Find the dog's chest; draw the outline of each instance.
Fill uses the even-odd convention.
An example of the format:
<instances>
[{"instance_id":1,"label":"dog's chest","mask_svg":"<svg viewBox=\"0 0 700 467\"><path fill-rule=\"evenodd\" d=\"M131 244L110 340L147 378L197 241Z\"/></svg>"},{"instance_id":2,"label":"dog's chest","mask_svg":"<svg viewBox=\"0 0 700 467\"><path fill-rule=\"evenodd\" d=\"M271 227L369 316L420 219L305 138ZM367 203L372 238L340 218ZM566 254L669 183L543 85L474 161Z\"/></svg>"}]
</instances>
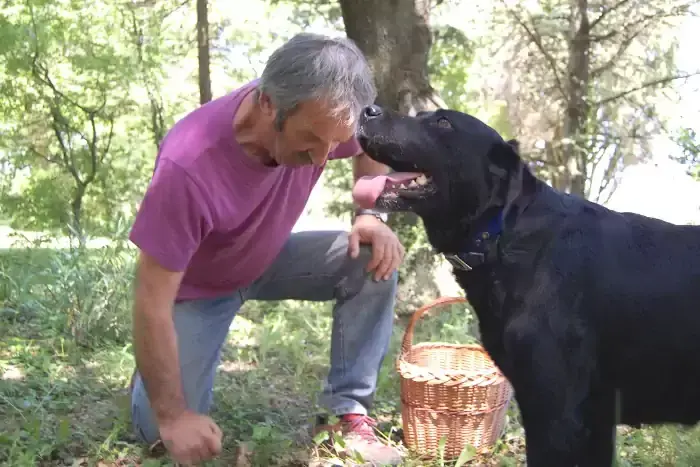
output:
<instances>
[{"instance_id":1,"label":"dog's chest","mask_svg":"<svg viewBox=\"0 0 700 467\"><path fill-rule=\"evenodd\" d=\"M465 292L467 300L474 311L478 320L481 342L494 360L498 364L504 351L503 346L503 338L507 315L505 307L508 294L505 286L495 270L486 269L482 270L475 270L468 272L455 272L456 280Z\"/></svg>"},{"instance_id":2,"label":"dog's chest","mask_svg":"<svg viewBox=\"0 0 700 467\"><path fill-rule=\"evenodd\" d=\"M467 299L479 318L487 319L490 317L496 317L501 315L505 299L506 290L501 279L495 270L488 266L471 271L455 271L455 277L458 283L465 292Z\"/></svg>"}]
</instances>

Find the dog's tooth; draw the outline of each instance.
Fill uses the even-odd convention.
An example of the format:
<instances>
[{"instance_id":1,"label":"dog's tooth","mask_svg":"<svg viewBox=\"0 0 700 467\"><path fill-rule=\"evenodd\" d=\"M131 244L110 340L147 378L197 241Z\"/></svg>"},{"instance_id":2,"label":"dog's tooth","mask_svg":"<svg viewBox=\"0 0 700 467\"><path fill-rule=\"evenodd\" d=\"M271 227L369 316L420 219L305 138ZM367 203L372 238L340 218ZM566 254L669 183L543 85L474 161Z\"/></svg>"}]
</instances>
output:
<instances>
[{"instance_id":1,"label":"dog's tooth","mask_svg":"<svg viewBox=\"0 0 700 467\"><path fill-rule=\"evenodd\" d=\"M425 185L428 181L428 179L424 176L426 175L419 175L421 176L417 177L416 181L418 185Z\"/></svg>"},{"instance_id":2,"label":"dog's tooth","mask_svg":"<svg viewBox=\"0 0 700 467\"><path fill-rule=\"evenodd\" d=\"M405 184L403 183L402 182L399 186L399 188L404 189L406 189L407 188Z\"/></svg>"},{"instance_id":3,"label":"dog's tooth","mask_svg":"<svg viewBox=\"0 0 700 467\"><path fill-rule=\"evenodd\" d=\"M413 187L411 188L417 187L419 186L417 182L415 181L417 180L412 180L409 185L409 187Z\"/></svg>"}]
</instances>

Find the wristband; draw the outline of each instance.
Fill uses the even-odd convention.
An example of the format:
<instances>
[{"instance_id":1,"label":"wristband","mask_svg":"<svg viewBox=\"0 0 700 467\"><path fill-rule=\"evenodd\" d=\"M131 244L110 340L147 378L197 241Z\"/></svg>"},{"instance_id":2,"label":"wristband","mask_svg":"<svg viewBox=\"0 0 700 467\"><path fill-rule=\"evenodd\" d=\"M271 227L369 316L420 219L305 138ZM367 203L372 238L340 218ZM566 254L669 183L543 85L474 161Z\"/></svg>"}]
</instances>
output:
<instances>
[{"instance_id":1,"label":"wristband","mask_svg":"<svg viewBox=\"0 0 700 467\"><path fill-rule=\"evenodd\" d=\"M355 212L355 217L362 215L371 215L375 217L385 223L387 222L388 216L387 214L382 212L371 209L357 209Z\"/></svg>"}]
</instances>

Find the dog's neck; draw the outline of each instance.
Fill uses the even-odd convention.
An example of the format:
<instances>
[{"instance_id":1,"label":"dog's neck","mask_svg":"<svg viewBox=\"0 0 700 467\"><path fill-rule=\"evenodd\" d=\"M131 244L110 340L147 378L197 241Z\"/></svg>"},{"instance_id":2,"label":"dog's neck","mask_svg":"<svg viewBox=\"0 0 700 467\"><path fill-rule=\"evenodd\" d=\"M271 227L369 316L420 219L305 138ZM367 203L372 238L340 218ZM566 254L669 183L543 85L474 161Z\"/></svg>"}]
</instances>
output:
<instances>
[{"instance_id":1,"label":"dog's neck","mask_svg":"<svg viewBox=\"0 0 700 467\"><path fill-rule=\"evenodd\" d=\"M493 254L502 235L514 226L520 213L528 206L542 182L536 179L525 166L521 166L517 175L507 184L500 185L487 204L471 216L465 217L462 212L462 222L441 218L423 218L430 242L438 252L444 254L446 259L458 270L468 271L488 262L490 254Z\"/></svg>"},{"instance_id":2,"label":"dog's neck","mask_svg":"<svg viewBox=\"0 0 700 467\"><path fill-rule=\"evenodd\" d=\"M503 231L504 223L504 208L500 206L496 206L488 210L478 219L473 223L462 240L462 244L451 252L444 252L445 259L452 264L455 269L463 271L469 271L487 262L497 243Z\"/></svg>"}]
</instances>

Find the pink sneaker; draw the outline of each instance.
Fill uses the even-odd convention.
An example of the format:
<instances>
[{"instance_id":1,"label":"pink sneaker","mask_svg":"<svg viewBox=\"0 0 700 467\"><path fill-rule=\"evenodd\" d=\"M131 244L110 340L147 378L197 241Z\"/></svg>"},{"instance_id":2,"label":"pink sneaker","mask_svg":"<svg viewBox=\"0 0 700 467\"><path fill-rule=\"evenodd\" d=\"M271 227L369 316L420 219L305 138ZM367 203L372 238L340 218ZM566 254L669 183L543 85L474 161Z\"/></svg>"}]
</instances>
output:
<instances>
[{"instance_id":1,"label":"pink sneaker","mask_svg":"<svg viewBox=\"0 0 700 467\"><path fill-rule=\"evenodd\" d=\"M347 450L357 452L368 463L374 466L399 465L402 460L402 456L399 450L382 442L375 434L376 421L369 416L358 414L347 414L342 416L339 424L333 427L335 431L341 431Z\"/></svg>"}]
</instances>

